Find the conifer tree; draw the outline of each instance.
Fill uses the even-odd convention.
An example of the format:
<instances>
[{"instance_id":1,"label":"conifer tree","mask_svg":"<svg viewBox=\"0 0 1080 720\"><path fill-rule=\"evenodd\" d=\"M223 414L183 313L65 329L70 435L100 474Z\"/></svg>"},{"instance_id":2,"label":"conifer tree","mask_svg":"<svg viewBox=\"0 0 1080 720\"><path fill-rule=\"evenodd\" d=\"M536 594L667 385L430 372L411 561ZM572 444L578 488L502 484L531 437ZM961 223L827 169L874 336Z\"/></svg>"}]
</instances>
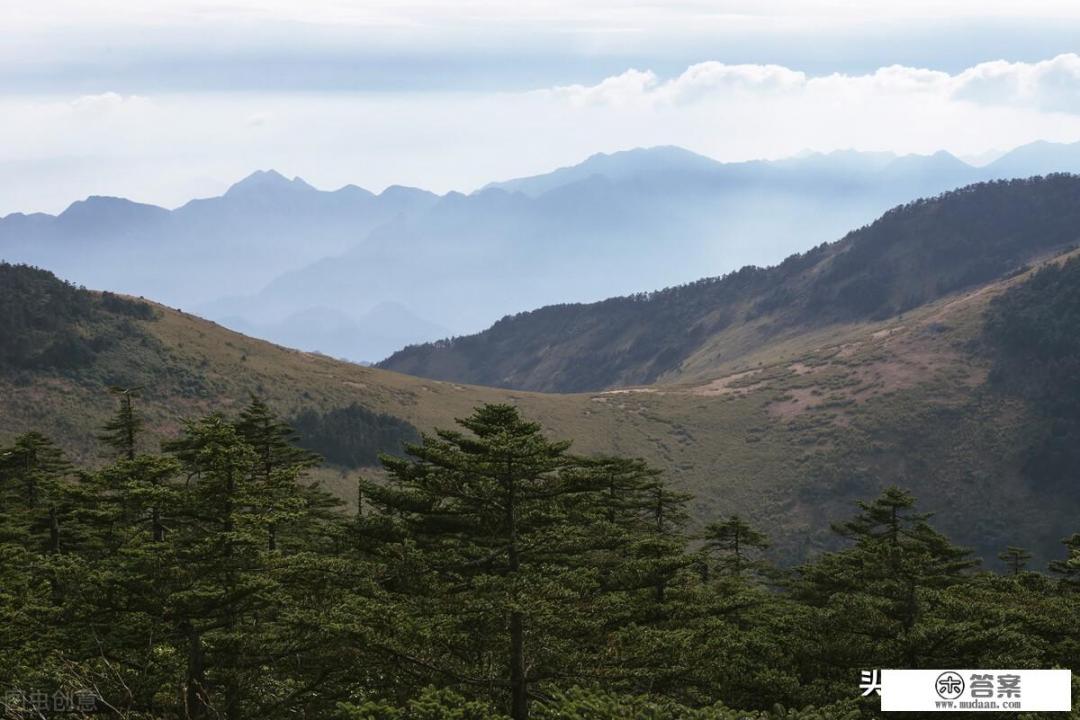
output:
<instances>
[{"instance_id":1,"label":"conifer tree","mask_svg":"<svg viewBox=\"0 0 1080 720\"><path fill-rule=\"evenodd\" d=\"M120 516L108 522L115 525L119 521L129 526L148 525L151 538L156 543L163 542L166 530L163 514L175 501L175 493L168 483L177 470L176 463L171 459L138 454L138 442L144 423L135 409L134 401L140 388L111 387L110 391L119 397L118 409L112 419L105 424L98 440L117 453L119 461L96 476L96 480L104 484L103 491L98 497L99 505L114 505ZM91 499L86 505L94 505Z\"/></svg>"},{"instance_id":2,"label":"conifer tree","mask_svg":"<svg viewBox=\"0 0 1080 720\"><path fill-rule=\"evenodd\" d=\"M709 524L705 529L704 534L705 547L715 560L721 573L740 577L745 570L761 569L761 564L754 554L770 547L768 540L764 534L754 528L738 515L732 515L725 520Z\"/></svg>"},{"instance_id":3,"label":"conifer tree","mask_svg":"<svg viewBox=\"0 0 1080 720\"><path fill-rule=\"evenodd\" d=\"M297 467L306 469L318 465L321 460L317 455L297 446L298 438L292 427L284 421L258 396L251 395L249 403L241 412L235 426L241 438L255 451L257 460L256 472L259 479L264 481L276 470L286 467Z\"/></svg>"},{"instance_id":4,"label":"conifer tree","mask_svg":"<svg viewBox=\"0 0 1080 720\"><path fill-rule=\"evenodd\" d=\"M30 432L16 437L12 445L0 448L0 648L0 676L10 683L21 677L33 676L50 657L50 650L61 647L68 628L59 626L63 623L62 607L67 597L55 571L56 566L66 564L60 553L68 551L70 530L64 522L69 509L63 483L72 470L60 449L41 433Z\"/></svg>"},{"instance_id":5,"label":"conifer tree","mask_svg":"<svg viewBox=\"0 0 1080 720\"><path fill-rule=\"evenodd\" d=\"M659 607L664 603L668 586L676 574L690 563L684 552L687 539L683 532L688 516L685 506L691 496L673 491L665 482L661 472L640 459L605 456L580 460L580 469L588 484L596 487L597 522L606 525L598 534L598 539L609 552L593 561L604 569L605 584L612 590L634 591L647 590L649 595L636 603L637 613L630 616L638 620L656 619Z\"/></svg>"},{"instance_id":6,"label":"conifer tree","mask_svg":"<svg viewBox=\"0 0 1080 720\"><path fill-rule=\"evenodd\" d=\"M251 700L244 691L253 687L247 675L257 670L252 666L258 641L247 625L268 602L273 588L260 552L265 546L265 525L258 512L261 507L254 471L258 460L255 452L221 415L214 415L187 424L182 438L165 446L181 463L189 478L177 519L178 527L173 541L180 575L166 611L184 641L187 660L184 682L184 705L191 717L208 717L212 709L229 719L242 718L245 705Z\"/></svg>"},{"instance_id":7,"label":"conifer tree","mask_svg":"<svg viewBox=\"0 0 1080 720\"><path fill-rule=\"evenodd\" d=\"M705 580L687 568L685 499L643 461L611 457L579 458L507 405L479 407L459 428L426 437L403 458L385 458L389 481L358 483L359 514L348 518L328 497L301 482L313 459L291 447L291 432L269 409L254 402L237 422L215 414L189 423L163 456L122 449L105 468L74 470L48 438L29 432L0 450L0 678L11 687L62 689L92 686L120 717L251 720L330 717L586 717L607 720L643 713L660 718L876 718L876 704L851 698L859 670L880 667L1068 667L1080 646L1080 533L1065 540L1067 556L1050 564L1061 580L1023 569L1030 554L1012 546L1001 554L1013 577L973 572L974 559L934 529L911 495L893 487L834 526L841 548L801 565L785 593L753 580L765 538L736 515L707 528L705 551L717 554L720 572Z\"/></svg>"},{"instance_id":8,"label":"conifer tree","mask_svg":"<svg viewBox=\"0 0 1080 720\"><path fill-rule=\"evenodd\" d=\"M596 487L589 475L572 471L576 460L567 453L569 442L545 439L538 424L524 420L515 407L507 405L485 405L458 423L466 431L442 430L406 448L408 458L383 457L390 479L389 486L368 485L366 493L372 506L397 522L402 534L397 553L413 553L426 579L426 591L435 601L424 605L435 625L457 626L446 641L455 646L452 662L439 661L439 670L458 683L506 691L509 714L515 720L527 719L534 685L552 674L563 673L572 662L574 643L560 634L571 619L565 609L569 603L581 612L595 582L595 572L584 566L587 553Z\"/></svg>"},{"instance_id":9,"label":"conifer tree","mask_svg":"<svg viewBox=\"0 0 1080 720\"><path fill-rule=\"evenodd\" d=\"M1062 584L1067 588L1080 590L1080 533L1075 533L1061 542L1066 547L1066 555L1064 559L1051 561L1049 565L1050 571L1060 576Z\"/></svg>"},{"instance_id":10,"label":"conifer tree","mask_svg":"<svg viewBox=\"0 0 1080 720\"><path fill-rule=\"evenodd\" d=\"M836 533L854 544L843 551L823 555L820 559L799 568L801 579L796 585L801 600L824 609L821 619L829 629L828 642L821 642L820 649L830 647L835 654L828 658L828 666L837 669L877 663L889 667L921 667L932 661L932 653L947 647L937 633L947 632L930 620L926 612L940 603L943 591L960 583L978 562L967 550L955 546L928 524L930 514L918 512L912 494L891 486L872 502L858 502L859 512L853 519L832 525ZM959 651L959 642L950 649Z\"/></svg>"},{"instance_id":11,"label":"conifer tree","mask_svg":"<svg viewBox=\"0 0 1080 720\"><path fill-rule=\"evenodd\" d=\"M998 554L998 559L1005 563L1011 575L1017 576L1025 570L1027 563L1032 557L1031 553L1022 548L1012 546L1008 546L1005 550Z\"/></svg>"},{"instance_id":12,"label":"conifer tree","mask_svg":"<svg viewBox=\"0 0 1080 720\"><path fill-rule=\"evenodd\" d=\"M61 521L65 511L65 491L64 478L70 474L72 468L61 450L50 440L38 432L29 432L17 437L11 447L0 450L0 500L3 504L3 516L0 520L0 533L12 540L25 544L29 549L57 553L62 551Z\"/></svg>"},{"instance_id":13,"label":"conifer tree","mask_svg":"<svg viewBox=\"0 0 1080 720\"><path fill-rule=\"evenodd\" d=\"M186 659L184 705L194 718L216 714L234 720L295 712L329 713L347 672L370 672L371 668L351 666L345 658L358 654L323 628L355 627L338 616L339 607L359 608L345 597L347 588L330 580L339 574L351 579L353 569L328 555L339 546L337 503L317 488L297 485L302 470L312 462L311 456L277 440L291 435L289 429L261 409L243 419L260 418L253 426L256 448L246 441L241 427L216 414L187 424L183 438L166 445L189 477L177 509L177 531L170 536L176 564L176 582L164 611L183 647ZM271 537L289 527L288 543L269 544ZM266 447L273 449L267 465Z\"/></svg>"},{"instance_id":14,"label":"conifer tree","mask_svg":"<svg viewBox=\"0 0 1080 720\"><path fill-rule=\"evenodd\" d=\"M296 435L292 428L275 414L263 400L252 394L249 404L241 413L235 427L240 437L255 452L254 480L263 487L260 496L265 503L267 548L272 551L277 550L282 526L296 519L306 508L305 493L313 504L324 505L327 499L312 488L304 488L300 483L305 472L320 463L319 456L298 447Z\"/></svg>"},{"instance_id":15,"label":"conifer tree","mask_svg":"<svg viewBox=\"0 0 1080 720\"><path fill-rule=\"evenodd\" d=\"M687 565L689 561L681 555L687 540L684 531L689 515L686 506L693 496L672 490L658 473L652 473L644 488L646 516L651 531L646 537L646 544L656 565L652 570L656 602L663 604L667 587L676 571Z\"/></svg>"},{"instance_id":16,"label":"conifer tree","mask_svg":"<svg viewBox=\"0 0 1080 720\"><path fill-rule=\"evenodd\" d=\"M137 442L138 436L142 429L143 422L136 412L134 406L134 401L140 388L124 388L115 386L110 388L110 392L118 396L119 402L116 413L105 425L102 434L98 439L121 456L129 460L134 460L137 453Z\"/></svg>"}]
</instances>

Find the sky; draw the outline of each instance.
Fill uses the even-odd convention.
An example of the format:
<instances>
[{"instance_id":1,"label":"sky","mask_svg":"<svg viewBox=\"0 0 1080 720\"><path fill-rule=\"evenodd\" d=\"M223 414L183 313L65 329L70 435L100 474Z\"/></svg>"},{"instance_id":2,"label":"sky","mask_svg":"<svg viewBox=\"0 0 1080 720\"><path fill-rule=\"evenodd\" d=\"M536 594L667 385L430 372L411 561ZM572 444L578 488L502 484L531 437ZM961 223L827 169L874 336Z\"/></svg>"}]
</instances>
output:
<instances>
[{"instance_id":1,"label":"sky","mask_svg":"<svg viewBox=\"0 0 1080 720\"><path fill-rule=\"evenodd\" d=\"M983 158L1036 139L1080 141L1080 2L1056 0L679 0L640 2L629 0L439 0L230 0L0 0L0 215L17 211L57 212L91 194L116 195L173 207L193 197L213 196L256 169L273 168L329 190L351 182L378 191L393 183L467 192L493 180L543 172L580 161L591 153L673 143L724 161L782 157L808 150L860 149L924 154L944 149L964 157Z\"/></svg>"}]
</instances>

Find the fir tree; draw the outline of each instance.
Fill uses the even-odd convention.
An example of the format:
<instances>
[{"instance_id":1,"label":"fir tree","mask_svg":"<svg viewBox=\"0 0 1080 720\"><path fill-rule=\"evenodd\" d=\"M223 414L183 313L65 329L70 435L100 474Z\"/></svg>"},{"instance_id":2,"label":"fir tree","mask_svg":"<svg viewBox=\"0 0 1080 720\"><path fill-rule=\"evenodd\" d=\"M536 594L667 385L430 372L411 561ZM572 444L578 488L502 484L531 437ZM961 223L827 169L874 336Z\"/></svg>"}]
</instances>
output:
<instances>
[{"instance_id":1,"label":"fir tree","mask_svg":"<svg viewBox=\"0 0 1080 720\"><path fill-rule=\"evenodd\" d=\"M760 569L761 564L754 554L770 547L766 536L752 527L738 515L733 515L723 521L711 523L705 528L704 535L705 547L715 560L721 573L741 576L744 571Z\"/></svg>"},{"instance_id":2,"label":"fir tree","mask_svg":"<svg viewBox=\"0 0 1080 720\"><path fill-rule=\"evenodd\" d=\"M1063 585L1072 589L1080 589L1080 533L1075 533L1061 542L1066 547L1066 555L1064 559L1051 561L1049 565L1050 571L1060 576Z\"/></svg>"},{"instance_id":3,"label":"fir tree","mask_svg":"<svg viewBox=\"0 0 1080 720\"><path fill-rule=\"evenodd\" d=\"M876 664L894 667L920 667L932 662L933 652L947 647L939 634L947 631L930 620L926 612L940 602L944 592L963 581L970 570L978 564L969 551L955 546L928 524L930 514L917 512L914 498L907 492L890 486L874 502L859 502L860 513L850 520L832 525L836 533L854 544L844 551L826 554L817 561L800 567L801 580L795 584L802 600L825 610L821 618L827 625L829 642L836 654L827 663L832 668L851 668Z\"/></svg>"},{"instance_id":4,"label":"fir tree","mask_svg":"<svg viewBox=\"0 0 1080 720\"><path fill-rule=\"evenodd\" d=\"M129 388L113 387L109 390L120 399L117 410L112 419L105 424L102 435L98 438L120 456L133 461L137 453L137 442L138 436L142 429L143 422L136 412L134 406L134 401L140 388Z\"/></svg>"},{"instance_id":5,"label":"fir tree","mask_svg":"<svg viewBox=\"0 0 1080 720\"><path fill-rule=\"evenodd\" d=\"M1010 573L1015 577L1025 570L1027 563L1032 557L1031 553L1022 548L1012 546L1008 546L1004 551L998 554L997 558L1006 565Z\"/></svg>"},{"instance_id":6,"label":"fir tree","mask_svg":"<svg viewBox=\"0 0 1080 720\"><path fill-rule=\"evenodd\" d=\"M704 552L715 553L720 572L705 578L688 568L686 498L641 460L576 457L509 406L482 406L457 429L425 437L404 459L386 458L387 482L359 482L361 513L351 517L303 477L313 460L291 449L291 432L264 406L254 403L238 422L214 414L188 423L164 455L122 452L106 467L75 470L48 439L30 432L0 450L0 664L7 687L70 690L91 686L118 716L137 718L444 717L586 717L607 720L643 713L660 718L876 718L876 702L851 698L859 670L875 667L1069 667L1080 649L1080 534L1065 540L1067 556L1051 564L1062 580L1024 569L1028 552L1012 547L1001 554L1012 574L975 573L972 557L935 530L910 494L892 487L834 528L843 547L801 565L785 593L753 580L764 538L736 516L709 527Z\"/></svg>"},{"instance_id":7,"label":"fir tree","mask_svg":"<svg viewBox=\"0 0 1080 720\"><path fill-rule=\"evenodd\" d=\"M297 437L292 428L275 414L264 401L253 395L248 406L242 411L235 427L240 437L255 452L254 480L263 487L260 496L265 503L267 538L267 548L272 551L277 549L282 526L296 519L306 508L304 490L299 484L305 472L321 463L318 456L297 446ZM311 500L317 504L325 503L325 497L314 497L318 494L311 488Z\"/></svg>"},{"instance_id":8,"label":"fir tree","mask_svg":"<svg viewBox=\"0 0 1080 720\"><path fill-rule=\"evenodd\" d=\"M580 470L587 484L596 488L597 521L607 526L597 534L608 553L595 561L605 570L606 584L613 590L648 590L647 601L637 603L640 612L635 616L638 621L656 617L659 608L665 601L667 587L677 573L690 563L684 552L687 539L683 532L688 516L685 506L691 496L673 491L665 482L660 471L648 465L644 460L618 457L599 457L580 461Z\"/></svg>"},{"instance_id":9,"label":"fir tree","mask_svg":"<svg viewBox=\"0 0 1080 720\"><path fill-rule=\"evenodd\" d=\"M178 527L173 541L180 575L166 611L185 643L184 705L191 717L207 717L213 709L227 719L241 718L245 704L252 700L245 691L253 686L246 675L257 670L252 665L258 640L247 626L268 603L274 587L260 553L265 546L265 527L255 474L258 459L254 450L244 442L234 427L218 414L187 424L183 438L167 444L167 449L178 458L189 478L177 519Z\"/></svg>"},{"instance_id":10,"label":"fir tree","mask_svg":"<svg viewBox=\"0 0 1080 720\"><path fill-rule=\"evenodd\" d=\"M166 530L163 513L176 499L167 481L176 473L176 463L169 459L137 454L138 440L143 427L143 420L135 410L134 401L140 388L126 388L112 387L111 391L120 398L116 414L103 428L99 440L118 454L120 462L98 475L98 481L104 483L106 494L123 506L119 511L128 525L148 524L152 540L157 543L163 542Z\"/></svg>"},{"instance_id":11,"label":"fir tree","mask_svg":"<svg viewBox=\"0 0 1080 720\"><path fill-rule=\"evenodd\" d=\"M416 561L425 574L427 591L436 601L423 606L456 629L447 641L457 646L455 663L439 663L440 670L458 682L505 689L511 718L526 720L534 685L549 675L565 673L574 645L559 634L569 620L564 607L587 601L594 573L584 568L590 530L578 510L589 507L597 489L585 474L572 472L575 461L567 452L570 443L545 439L538 424L524 420L513 406L487 404L459 423L466 432L442 430L407 448L408 458L383 457L391 482L387 488L369 484L366 495L383 516L395 519L403 533L399 553L419 552Z\"/></svg>"},{"instance_id":12,"label":"fir tree","mask_svg":"<svg viewBox=\"0 0 1080 720\"><path fill-rule=\"evenodd\" d=\"M62 549L61 523L66 503L64 478L70 474L72 468L62 452L51 440L36 431L18 436L11 447L0 450L0 500L3 504L3 516L0 520L0 533L17 543L27 543L29 549L59 553Z\"/></svg>"}]
</instances>

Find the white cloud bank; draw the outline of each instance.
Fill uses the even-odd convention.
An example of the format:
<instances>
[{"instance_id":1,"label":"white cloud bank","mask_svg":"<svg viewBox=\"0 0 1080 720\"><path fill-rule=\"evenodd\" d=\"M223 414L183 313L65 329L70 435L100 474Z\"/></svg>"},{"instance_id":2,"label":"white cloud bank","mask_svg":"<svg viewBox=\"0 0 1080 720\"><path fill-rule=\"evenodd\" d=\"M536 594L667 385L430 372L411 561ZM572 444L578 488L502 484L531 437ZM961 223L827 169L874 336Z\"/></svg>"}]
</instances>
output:
<instances>
[{"instance_id":1,"label":"white cloud bank","mask_svg":"<svg viewBox=\"0 0 1080 720\"><path fill-rule=\"evenodd\" d=\"M124 95L108 93L78 97L0 96L0 215L14 211L58 211L89 194L112 194L172 206L194 196L215 194L254 169L272 167L329 189L353 182L375 190L398 182L437 190L471 190L491 180L542 172L579 161L593 152L672 143L723 160L784 157L808 148L823 151L846 148L923 154L945 149L960 155L974 155L1042 139L1059 142L1080 141L1080 56L1069 54L1034 63L987 62L953 73L899 66L883 67L871 73L814 75L780 65L696 64L667 79L649 70L629 70L596 83L520 92L225 93Z\"/></svg>"},{"instance_id":2,"label":"white cloud bank","mask_svg":"<svg viewBox=\"0 0 1080 720\"><path fill-rule=\"evenodd\" d=\"M778 65L728 64L710 61L693 65L677 77L662 81L654 72L632 69L594 84L562 86L545 92L574 106L607 105L618 107L643 107L738 99L781 94L825 97L869 99L886 94L902 95L916 102L923 95L946 101L955 100L1017 108L1026 107L1051 112L1080 113L1080 55L1062 54L1052 59L1034 63L997 61L981 63L956 74L897 65L885 67L866 75L833 74L816 77Z\"/></svg>"}]
</instances>

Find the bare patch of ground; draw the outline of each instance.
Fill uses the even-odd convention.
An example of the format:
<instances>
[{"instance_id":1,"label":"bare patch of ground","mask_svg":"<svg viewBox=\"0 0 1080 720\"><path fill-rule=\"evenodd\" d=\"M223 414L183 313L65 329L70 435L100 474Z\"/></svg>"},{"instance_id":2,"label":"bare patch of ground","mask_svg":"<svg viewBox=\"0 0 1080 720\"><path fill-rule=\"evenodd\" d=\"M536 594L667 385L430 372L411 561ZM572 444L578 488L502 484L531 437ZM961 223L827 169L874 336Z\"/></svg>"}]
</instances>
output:
<instances>
[{"instance_id":1,"label":"bare patch of ground","mask_svg":"<svg viewBox=\"0 0 1080 720\"><path fill-rule=\"evenodd\" d=\"M717 396L737 394L746 394L761 385L761 383L733 386L733 384L762 371L758 369L754 369L726 376L712 381L704 385L695 387L690 390L691 394L706 396Z\"/></svg>"},{"instance_id":2,"label":"bare patch of ground","mask_svg":"<svg viewBox=\"0 0 1080 720\"><path fill-rule=\"evenodd\" d=\"M639 387L635 388L622 388L604 391L601 395L615 395L639 393L655 393L659 391L655 388L651 387Z\"/></svg>"},{"instance_id":3,"label":"bare patch of ground","mask_svg":"<svg viewBox=\"0 0 1080 720\"><path fill-rule=\"evenodd\" d=\"M880 339L888 337L891 335L904 329L904 326L900 326L890 327L879 330L873 333L871 337L875 339Z\"/></svg>"}]
</instances>

